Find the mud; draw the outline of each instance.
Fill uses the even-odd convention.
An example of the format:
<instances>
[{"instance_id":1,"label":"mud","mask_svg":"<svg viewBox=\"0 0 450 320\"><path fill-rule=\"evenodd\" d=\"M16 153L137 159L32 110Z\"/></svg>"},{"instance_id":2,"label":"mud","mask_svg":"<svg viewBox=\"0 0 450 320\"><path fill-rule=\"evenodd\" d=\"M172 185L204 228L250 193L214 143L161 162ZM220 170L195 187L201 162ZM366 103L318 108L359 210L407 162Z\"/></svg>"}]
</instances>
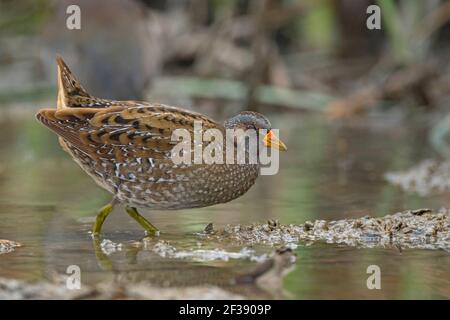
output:
<instances>
[{"instance_id":1,"label":"mud","mask_svg":"<svg viewBox=\"0 0 450 320\"><path fill-rule=\"evenodd\" d=\"M450 162L442 162L432 159L428 159L405 171L395 172L390 172L385 175L385 179L392 184L398 186L405 191L410 192L414 192L424 196L431 194L433 192L446 192L450 191Z\"/></svg>"},{"instance_id":2,"label":"mud","mask_svg":"<svg viewBox=\"0 0 450 320\"><path fill-rule=\"evenodd\" d=\"M442 209L437 212L427 209L419 209L401 212L379 218L366 216L361 218L330 221L324 220L308 221L303 224L295 225L284 225L276 221L269 221L264 224L240 225L228 225L224 228L203 233L201 237L216 241L229 241L247 245L257 244L270 245L323 242L331 244L343 244L358 247L382 247L395 246L401 248L439 249L450 250L450 217L448 209Z\"/></svg>"}]
</instances>

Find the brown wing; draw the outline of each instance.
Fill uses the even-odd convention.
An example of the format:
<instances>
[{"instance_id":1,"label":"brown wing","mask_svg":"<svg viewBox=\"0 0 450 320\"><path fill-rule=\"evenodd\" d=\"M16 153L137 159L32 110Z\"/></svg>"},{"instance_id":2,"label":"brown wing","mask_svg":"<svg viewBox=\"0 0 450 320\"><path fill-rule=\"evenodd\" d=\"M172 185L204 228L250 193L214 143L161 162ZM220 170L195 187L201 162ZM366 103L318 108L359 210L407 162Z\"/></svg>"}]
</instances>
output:
<instances>
[{"instance_id":1,"label":"brown wing","mask_svg":"<svg viewBox=\"0 0 450 320\"><path fill-rule=\"evenodd\" d=\"M192 135L194 128L194 121L202 121L203 130L223 127L209 118L199 114L178 108L155 104L152 105L130 101L118 103L114 106L106 108L74 108L52 109L43 109L38 112L37 119L56 133L72 146L92 157L114 158L118 161L122 161L124 157L144 157L156 159L167 158L170 151L177 142L172 141L172 134L174 129L181 128L187 129Z\"/></svg>"}]
</instances>

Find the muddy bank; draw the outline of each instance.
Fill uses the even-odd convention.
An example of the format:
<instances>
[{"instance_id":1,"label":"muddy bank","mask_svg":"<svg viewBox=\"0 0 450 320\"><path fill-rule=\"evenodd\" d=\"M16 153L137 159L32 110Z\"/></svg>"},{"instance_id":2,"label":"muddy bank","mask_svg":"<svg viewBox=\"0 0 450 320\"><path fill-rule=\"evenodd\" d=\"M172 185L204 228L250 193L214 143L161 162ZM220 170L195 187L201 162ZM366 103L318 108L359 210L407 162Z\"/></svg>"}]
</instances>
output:
<instances>
[{"instance_id":1,"label":"muddy bank","mask_svg":"<svg viewBox=\"0 0 450 320\"><path fill-rule=\"evenodd\" d=\"M240 225L229 225L222 229L205 231L201 236L211 240L222 241L231 241L246 245L255 244L261 244L270 245L321 242L361 247L380 247L395 246L401 248L439 249L450 250L450 217L448 209L442 209L437 212L427 209L420 209L416 210L410 210L378 218L366 216L361 218L330 221L324 220L308 221L303 224L295 225L284 225L276 221L269 221L264 224Z\"/></svg>"}]
</instances>

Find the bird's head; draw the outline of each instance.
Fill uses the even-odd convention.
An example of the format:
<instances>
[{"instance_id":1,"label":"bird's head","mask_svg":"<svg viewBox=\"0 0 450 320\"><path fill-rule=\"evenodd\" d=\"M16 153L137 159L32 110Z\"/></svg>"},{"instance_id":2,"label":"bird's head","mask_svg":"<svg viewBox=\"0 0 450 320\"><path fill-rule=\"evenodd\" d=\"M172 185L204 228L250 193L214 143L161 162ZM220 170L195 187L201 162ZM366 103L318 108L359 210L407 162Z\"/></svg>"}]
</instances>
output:
<instances>
[{"instance_id":1,"label":"bird's head","mask_svg":"<svg viewBox=\"0 0 450 320\"><path fill-rule=\"evenodd\" d=\"M258 139L262 138L262 142L265 146L269 148L273 148L277 149L281 151L287 151L286 145L273 133L270 121L263 115L259 113L250 111L244 111L230 118L224 122L225 129L240 129L244 131L249 130L255 130L258 135ZM266 130L267 133L262 137L259 137L259 130Z\"/></svg>"}]
</instances>

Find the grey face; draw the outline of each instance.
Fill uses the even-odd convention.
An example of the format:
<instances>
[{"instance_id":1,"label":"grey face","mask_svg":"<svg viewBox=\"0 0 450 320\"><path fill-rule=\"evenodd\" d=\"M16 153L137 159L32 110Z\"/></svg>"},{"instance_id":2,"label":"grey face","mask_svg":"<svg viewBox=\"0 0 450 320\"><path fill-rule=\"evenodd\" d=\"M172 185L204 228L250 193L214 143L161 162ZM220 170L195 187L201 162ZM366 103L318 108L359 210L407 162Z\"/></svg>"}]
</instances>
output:
<instances>
[{"instance_id":1,"label":"grey face","mask_svg":"<svg viewBox=\"0 0 450 320\"><path fill-rule=\"evenodd\" d=\"M247 129L253 129L255 130L264 129L271 130L271 125L268 119L263 115L259 113L250 111L244 111L229 119L225 121L224 126L228 129L236 129L238 128L246 130Z\"/></svg>"}]
</instances>

